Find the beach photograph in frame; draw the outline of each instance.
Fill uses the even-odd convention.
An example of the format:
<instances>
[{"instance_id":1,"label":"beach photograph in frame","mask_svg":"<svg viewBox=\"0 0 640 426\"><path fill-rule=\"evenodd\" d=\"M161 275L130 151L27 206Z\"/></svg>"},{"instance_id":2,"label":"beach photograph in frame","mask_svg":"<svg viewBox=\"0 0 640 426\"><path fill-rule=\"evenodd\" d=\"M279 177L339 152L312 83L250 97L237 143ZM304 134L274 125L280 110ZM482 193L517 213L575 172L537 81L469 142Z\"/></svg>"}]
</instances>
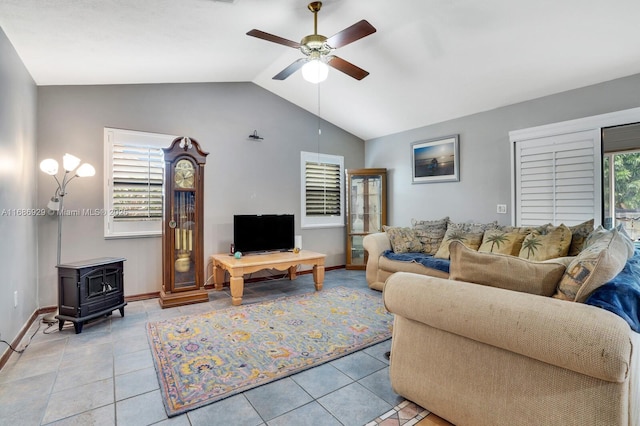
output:
<instances>
[{"instance_id":1,"label":"beach photograph in frame","mask_svg":"<svg viewBox=\"0 0 640 426\"><path fill-rule=\"evenodd\" d=\"M412 183L429 183L459 181L459 134L432 139L414 142L411 145L412 169Z\"/></svg>"}]
</instances>

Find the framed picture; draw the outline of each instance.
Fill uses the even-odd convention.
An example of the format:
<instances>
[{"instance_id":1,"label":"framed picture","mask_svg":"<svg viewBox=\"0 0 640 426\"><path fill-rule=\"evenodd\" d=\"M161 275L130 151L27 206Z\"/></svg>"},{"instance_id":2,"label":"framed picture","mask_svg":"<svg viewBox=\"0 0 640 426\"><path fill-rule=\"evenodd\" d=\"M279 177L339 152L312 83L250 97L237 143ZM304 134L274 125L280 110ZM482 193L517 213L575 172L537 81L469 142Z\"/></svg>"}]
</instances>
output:
<instances>
[{"instance_id":1,"label":"framed picture","mask_svg":"<svg viewBox=\"0 0 640 426\"><path fill-rule=\"evenodd\" d=\"M411 145L412 173L412 183L429 183L459 181L459 134L432 139L414 142Z\"/></svg>"}]
</instances>

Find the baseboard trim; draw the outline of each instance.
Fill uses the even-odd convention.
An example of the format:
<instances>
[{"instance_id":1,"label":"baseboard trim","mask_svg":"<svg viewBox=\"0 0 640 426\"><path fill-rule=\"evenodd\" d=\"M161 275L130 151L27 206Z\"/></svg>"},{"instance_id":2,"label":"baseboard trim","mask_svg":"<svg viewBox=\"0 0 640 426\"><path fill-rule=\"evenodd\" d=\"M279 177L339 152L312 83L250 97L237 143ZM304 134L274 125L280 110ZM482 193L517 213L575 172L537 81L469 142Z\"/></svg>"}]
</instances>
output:
<instances>
[{"instance_id":1,"label":"baseboard trim","mask_svg":"<svg viewBox=\"0 0 640 426\"><path fill-rule=\"evenodd\" d=\"M58 309L54 307L53 309L49 308L44 308L36 310L32 313L30 317L25 324L21 329L18 334L11 343L12 347L16 348L33 324L37 319L39 315L55 311ZM0 370L5 366L13 352L10 347L7 347L0 358Z\"/></svg>"},{"instance_id":2,"label":"baseboard trim","mask_svg":"<svg viewBox=\"0 0 640 426\"><path fill-rule=\"evenodd\" d=\"M136 295L126 296L125 297L125 301L130 302L144 300L156 298L159 298L160 292L158 291L159 292L145 293Z\"/></svg>"}]
</instances>

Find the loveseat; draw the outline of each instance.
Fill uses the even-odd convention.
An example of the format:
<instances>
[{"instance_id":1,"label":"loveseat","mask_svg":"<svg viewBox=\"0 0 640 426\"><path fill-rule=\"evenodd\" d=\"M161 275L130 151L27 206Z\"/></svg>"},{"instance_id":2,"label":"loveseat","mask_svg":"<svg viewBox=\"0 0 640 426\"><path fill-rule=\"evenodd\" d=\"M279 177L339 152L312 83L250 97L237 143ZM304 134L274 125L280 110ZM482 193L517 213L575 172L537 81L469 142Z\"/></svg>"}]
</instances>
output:
<instances>
[{"instance_id":1,"label":"loveseat","mask_svg":"<svg viewBox=\"0 0 640 426\"><path fill-rule=\"evenodd\" d=\"M574 256L538 261L532 261L507 254L479 252L455 240L449 245L450 259L446 276L433 276L431 269L415 262L388 263L373 253L391 250L380 233L364 238L368 253L367 278L370 285L382 282L384 304L395 316L391 350L390 379L395 392L457 425L640 425L640 380L638 369L640 358L640 254L622 231L597 229L581 243L581 252ZM403 271L407 266L421 269L417 271Z\"/></svg>"},{"instance_id":2,"label":"loveseat","mask_svg":"<svg viewBox=\"0 0 640 426\"><path fill-rule=\"evenodd\" d=\"M394 256L389 238L385 232L366 235L363 240L363 247L367 253L366 274L366 279L370 288L377 290L382 291L385 282L394 272L410 272L443 278L448 278L449 274L449 262L442 262L428 266L420 262L435 261L432 256L426 256L421 253L408 254L402 257L398 256Z\"/></svg>"}]
</instances>

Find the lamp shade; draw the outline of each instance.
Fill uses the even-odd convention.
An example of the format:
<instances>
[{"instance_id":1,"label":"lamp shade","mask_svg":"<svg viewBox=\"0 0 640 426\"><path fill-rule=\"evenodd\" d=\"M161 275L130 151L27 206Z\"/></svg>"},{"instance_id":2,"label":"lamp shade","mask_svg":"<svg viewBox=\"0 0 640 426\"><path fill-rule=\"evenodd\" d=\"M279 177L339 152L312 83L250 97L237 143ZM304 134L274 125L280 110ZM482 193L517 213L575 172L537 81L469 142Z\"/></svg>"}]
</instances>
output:
<instances>
[{"instance_id":1,"label":"lamp shade","mask_svg":"<svg viewBox=\"0 0 640 426\"><path fill-rule=\"evenodd\" d=\"M304 64L301 71L304 79L312 83L317 84L327 79L328 73L328 66L323 62L319 59L314 59L310 60Z\"/></svg>"},{"instance_id":2,"label":"lamp shade","mask_svg":"<svg viewBox=\"0 0 640 426\"><path fill-rule=\"evenodd\" d=\"M95 174L95 170L93 166L87 163L84 163L77 169L76 174L77 176L82 177L87 177L94 176Z\"/></svg>"},{"instance_id":3,"label":"lamp shade","mask_svg":"<svg viewBox=\"0 0 640 426\"><path fill-rule=\"evenodd\" d=\"M66 153L63 157L63 166L66 171L69 172L73 171L79 165L81 160L78 158L70 154Z\"/></svg>"},{"instance_id":4,"label":"lamp shade","mask_svg":"<svg viewBox=\"0 0 640 426\"><path fill-rule=\"evenodd\" d=\"M40 170L50 175L55 175L58 171L58 163L56 160L52 159L44 159L40 164Z\"/></svg>"},{"instance_id":5,"label":"lamp shade","mask_svg":"<svg viewBox=\"0 0 640 426\"><path fill-rule=\"evenodd\" d=\"M47 208L51 211L55 212L59 211L60 206L60 202L58 198L54 197L53 196L49 202L48 201Z\"/></svg>"}]
</instances>

